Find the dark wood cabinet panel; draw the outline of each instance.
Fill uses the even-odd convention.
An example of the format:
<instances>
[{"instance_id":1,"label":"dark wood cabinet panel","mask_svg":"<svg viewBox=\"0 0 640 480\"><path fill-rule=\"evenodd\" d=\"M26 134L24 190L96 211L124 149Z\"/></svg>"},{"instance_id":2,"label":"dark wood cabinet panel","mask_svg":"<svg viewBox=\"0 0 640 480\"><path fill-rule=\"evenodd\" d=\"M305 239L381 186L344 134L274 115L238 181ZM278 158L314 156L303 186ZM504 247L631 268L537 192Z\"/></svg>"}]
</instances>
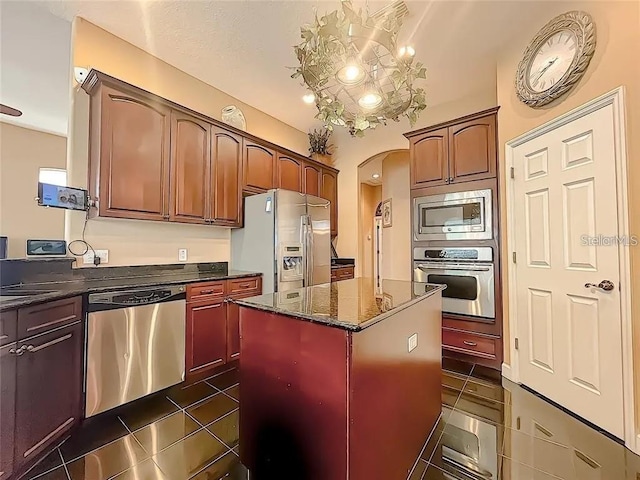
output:
<instances>
[{"instance_id":1,"label":"dark wood cabinet panel","mask_svg":"<svg viewBox=\"0 0 640 480\"><path fill-rule=\"evenodd\" d=\"M13 343L0 348L0 479L5 480L11 476L13 469L14 451L15 413L16 369L17 356L15 354L17 344ZM11 312L15 318L15 312ZM4 317L5 313L1 315Z\"/></svg>"},{"instance_id":2,"label":"dark wood cabinet panel","mask_svg":"<svg viewBox=\"0 0 640 480\"><path fill-rule=\"evenodd\" d=\"M16 420L15 459L16 463L29 461L66 433L79 418L81 410L83 357L82 322L78 322L20 342L17 347L24 349L24 354L17 356Z\"/></svg>"},{"instance_id":3,"label":"dark wood cabinet panel","mask_svg":"<svg viewBox=\"0 0 640 480\"><path fill-rule=\"evenodd\" d=\"M184 113L173 111L171 115L171 172L170 179L171 187L170 220L191 223L205 223L209 215L207 200L210 194L208 180L210 173L210 128L209 124Z\"/></svg>"},{"instance_id":4,"label":"dark wood cabinet panel","mask_svg":"<svg viewBox=\"0 0 640 480\"><path fill-rule=\"evenodd\" d=\"M277 184L278 188L299 192L302 192L302 161L296 159L279 153L277 159L277 170L278 182Z\"/></svg>"},{"instance_id":5,"label":"dark wood cabinet panel","mask_svg":"<svg viewBox=\"0 0 640 480\"><path fill-rule=\"evenodd\" d=\"M227 304L227 362L237 359L240 355L240 333L239 310L239 305L229 301Z\"/></svg>"},{"instance_id":6,"label":"dark wood cabinet panel","mask_svg":"<svg viewBox=\"0 0 640 480\"><path fill-rule=\"evenodd\" d=\"M450 175L454 182L477 180L496 177L497 156L496 147L496 118L494 114L449 127L449 143Z\"/></svg>"},{"instance_id":7,"label":"dark wood cabinet panel","mask_svg":"<svg viewBox=\"0 0 640 480\"><path fill-rule=\"evenodd\" d=\"M320 168L312 164L305 163L303 171L303 193L304 193L316 196L320 196L320 191L321 173Z\"/></svg>"},{"instance_id":8,"label":"dark wood cabinet panel","mask_svg":"<svg viewBox=\"0 0 640 480\"><path fill-rule=\"evenodd\" d=\"M449 172L448 159L448 132L446 127L411 139L411 167L410 171L411 181L411 188L418 188L442 185L448 183Z\"/></svg>"},{"instance_id":9,"label":"dark wood cabinet panel","mask_svg":"<svg viewBox=\"0 0 640 480\"><path fill-rule=\"evenodd\" d=\"M331 202L330 232L332 237L338 235L338 198L337 175L334 171L324 170L322 172L320 196L325 199Z\"/></svg>"},{"instance_id":10,"label":"dark wood cabinet panel","mask_svg":"<svg viewBox=\"0 0 640 480\"><path fill-rule=\"evenodd\" d=\"M274 184L274 175L276 163L276 155L275 151L271 149L254 142L245 140L244 146L243 167L243 188L249 191L260 192L273 188Z\"/></svg>"},{"instance_id":11,"label":"dark wood cabinet panel","mask_svg":"<svg viewBox=\"0 0 640 480\"><path fill-rule=\"evenodd\" d=\"M73 297L66 299L58 300L39 305L23 308L18 311L18 338L21 339L40 334L52 329L60 327L77 321L81 319L82 311L82 302L81 297Z\"/></svg>"},{"instance_id":12,"label":"dark wood cabinet panel","mask_svg":"<svg viewBox=\"0 0 640 480\"><path fill-rule=\"evenodd\" d=\"M17 338L17 311L8 311L0 313L0 346L10 343L14 342Z\"/></svg>"},{"instance_id":13,"label":"dark wood cabinet panel","mask_svg":"<svg viewBox=\"0 0 640 480\"><path fill-rule=\"evenodd\" d=\"M92 162L99 163L99 180L90 184L99 186L92 194L98 201L100 215L113 217L158 220L166 219L168 215L169 180L170 120L170 110L163 105L132 94L126 94L104 86L101 95L101 105L95 108L102 112L99 126L93 125L91 131L93 135L99 135L99 148L91 152L100 159L92 158ZM90 142L95 142L97 138L91 138ZM90 119L95 124L95 118Z\"/></svg>"},{"instance_id":14,"label":"dark wood cabinet panel","mask_svg":"<svg viewBox=\"0 0 640 480\"><path fill-rule=\"evenodd\" d=\"M211 197L212 205L212 219L215 224L233 226L241 226L242 220L242 138L234 134L217 127L212 127L211 142L212 161L213 171L212 188L213 192Z\"/></svg>"},{"instance_id":15,"label":"dark wood cabinet panel","mask_svg":"<svg viewBox=\"0 0 640 480\"><path fill-rule=\"evenodd\" d=\"M187 341L186 356L186 366L187 376L200 373L225 363L227 354L226 349L226 302L222 298L212 303L206 301L188 305L186 336Z\"/></svg>"}]
</instances>

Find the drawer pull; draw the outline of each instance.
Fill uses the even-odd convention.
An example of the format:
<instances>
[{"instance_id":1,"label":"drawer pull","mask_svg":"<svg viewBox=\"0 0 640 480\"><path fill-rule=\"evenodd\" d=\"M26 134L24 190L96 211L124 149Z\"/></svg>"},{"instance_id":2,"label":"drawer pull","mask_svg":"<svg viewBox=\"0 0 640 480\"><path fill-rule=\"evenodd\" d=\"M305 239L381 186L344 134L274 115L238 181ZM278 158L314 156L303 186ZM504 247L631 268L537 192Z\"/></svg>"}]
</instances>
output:
<instances>
[{"instance_id":1,"label":"drawer pull","mask_svg":"<svg viewBox=\"0 0 640 480\"><path fill-rule=\"evenodd\" d=\"M203 295L211 294L215 293L215 290L211 289L212 290L204 290L200 291L200 294Z\"/></svg>"},{"instance_id":2,"label":"drawer pull","mask_svg":"<svg viewBox=\"0 0 640 480\"><path fill-rule=\"evenodd\" d=\"M7 335L0 335L0 340L4 340L10 337Z\"/></svg>"},{"instance_id":3,"label":"drawer pull","mask_svg":"<svg viewBox=\"0 0 640 480\"><path fill-rule=\"evenodd\" d=\"M463 344L468 346L475 347L477 346L477 343L475 342L473 342L465 340L464 339Z\"/></svg>"},{"instance_id":4,"label":"drawer pull","mask_svg":"<svg viewBox=\"0 0 640 480\"><path fill-rule=\"evenodd\" d=\"M249 288L253 285L250 283L243 283L238 285L240 286L238 287L243 288Z\"/></svg>"},{"instance_id":5,"label":"drawer pull","mask_svg":"<svg viewBox=\"0 0 640 480\"><path fill-rule=\"evenodd\" d=\"M72 320L73 320L78 316L76 315L70 315L66 317L65 317L46 323L27 328L26 331L29 332L36 330L39 330L46 327L49 327L56 324L66 322Z\"/></svg>"}]
</instances>

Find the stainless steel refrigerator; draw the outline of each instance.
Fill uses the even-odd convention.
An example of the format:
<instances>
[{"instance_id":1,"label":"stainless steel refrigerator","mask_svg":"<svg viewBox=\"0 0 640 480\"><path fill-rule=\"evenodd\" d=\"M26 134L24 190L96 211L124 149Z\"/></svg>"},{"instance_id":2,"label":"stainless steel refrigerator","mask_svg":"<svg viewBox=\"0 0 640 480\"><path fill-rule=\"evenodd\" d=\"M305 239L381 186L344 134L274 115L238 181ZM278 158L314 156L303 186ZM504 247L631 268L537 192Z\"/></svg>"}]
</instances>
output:
<instances>
[{"instance_id":1,"label":"stainless steel refrigerator","mask_svg":"<svg viewBox=\"0 0 640 480\"><path fill-rule=\"evenodd\" d=\"M231 269L257 271L263 273L263 293L279 292L316 284L330 283L331 273L330 232L330 201L316 197L287 190L278 189L245 198L244 228L232 230L231 239Z\"/></svg>"}]
</instances>

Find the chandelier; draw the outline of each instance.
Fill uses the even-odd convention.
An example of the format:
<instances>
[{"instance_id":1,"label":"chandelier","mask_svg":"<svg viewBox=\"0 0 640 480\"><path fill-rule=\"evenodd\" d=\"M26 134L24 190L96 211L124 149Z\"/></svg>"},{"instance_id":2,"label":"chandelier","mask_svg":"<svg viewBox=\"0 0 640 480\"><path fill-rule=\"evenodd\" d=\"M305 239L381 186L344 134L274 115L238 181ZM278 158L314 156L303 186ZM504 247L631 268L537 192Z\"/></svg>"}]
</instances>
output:
<instances>
[{"instance_id":1,"label":"chandelier","mask_svg":"<svg viewBox=\"0 0 640 480\"><path fill-rule=\"evenodd\" d=\"M295 68L291 78L301 78L310 92L302 98L306 103L314 103L318 109L317 117L331 130L335 126L345 126L353 136L363 136L365 130L386 124L388 120L398 121L401 116L405 116L413 127L420 112L426 108L424 89L416 86L416 79L426 79L426 70L421 63L414 61L415 51L411 46L397 46L397 36L407 11L406 5L401 0L371 15L361 9L356 12L350 0L343 0L340 9L320 17L316 14L314 22L301 28L302 42L293 47L300 66Z\"/></svg>"}]
</instances>

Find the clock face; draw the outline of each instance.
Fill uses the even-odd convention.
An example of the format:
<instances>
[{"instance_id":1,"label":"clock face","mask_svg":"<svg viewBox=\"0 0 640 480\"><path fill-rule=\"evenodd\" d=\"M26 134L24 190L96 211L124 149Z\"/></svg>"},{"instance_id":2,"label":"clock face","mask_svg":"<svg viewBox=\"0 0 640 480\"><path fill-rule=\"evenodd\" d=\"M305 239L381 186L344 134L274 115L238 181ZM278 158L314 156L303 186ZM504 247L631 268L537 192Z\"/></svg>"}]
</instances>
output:
<instances>
[{"instance_id":1,"label":"clock face","mask_svg":"<svg viewBox=\"0 0 640 480\"><path fill-rule=\"evenodd\" d=\"M559 82L570 69L573 62L578 52L577 40L574 33L568 30L561 30L552 35L544 41L533 55L527 73L527 79L529 86L533 91L538 93L543 92L551 88Z\"/></svg>"}]
</instances>

